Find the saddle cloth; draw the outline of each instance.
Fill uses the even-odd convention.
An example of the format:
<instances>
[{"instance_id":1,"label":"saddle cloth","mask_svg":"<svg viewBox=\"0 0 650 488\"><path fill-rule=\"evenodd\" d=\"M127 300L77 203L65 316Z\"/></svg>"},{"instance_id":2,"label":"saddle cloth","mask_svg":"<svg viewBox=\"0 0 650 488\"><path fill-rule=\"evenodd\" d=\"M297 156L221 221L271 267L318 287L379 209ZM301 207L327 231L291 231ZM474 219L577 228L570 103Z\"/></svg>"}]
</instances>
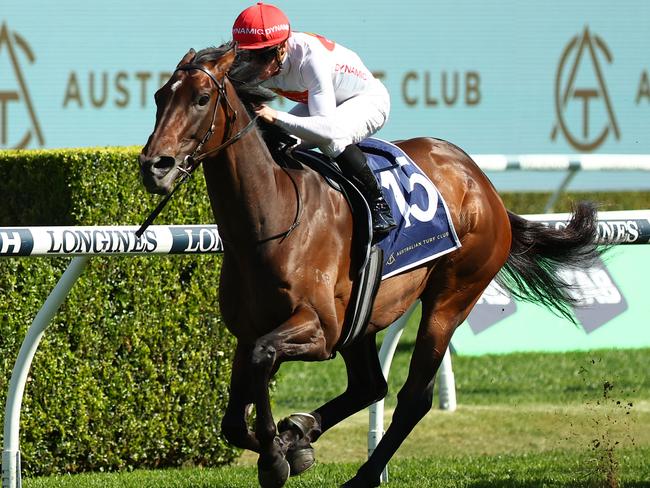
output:
<instances>
[{"instance_id":1,"label":"saddle cloth","mask_svg":"<svg viewBox=\"0 0 650 488\"><path fill-rule=\"evenodd\" d=\"M378 242L384 256L382 280L451 252L461 246L450 217L446 203L435 186L410 157L394 144L375 138L368 138L358 144L367 156L369 164L381 186L386 200L391 208L397 227Z\"/></svg>"}]
</instances>

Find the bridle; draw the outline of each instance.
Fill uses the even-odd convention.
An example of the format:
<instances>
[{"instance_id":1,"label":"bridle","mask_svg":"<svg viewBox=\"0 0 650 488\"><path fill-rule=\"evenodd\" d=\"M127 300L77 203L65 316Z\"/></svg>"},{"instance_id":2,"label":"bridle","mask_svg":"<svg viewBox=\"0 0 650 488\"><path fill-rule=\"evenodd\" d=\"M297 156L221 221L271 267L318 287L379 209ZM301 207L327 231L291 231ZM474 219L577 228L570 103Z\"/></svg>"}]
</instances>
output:
<instances>
[{"instance_id":1,"label":"bridle","mask_svg":"<svg viewBox=\"0 0 650 488\"><path fill-rule=\"evenodd\" d=\"M217 89L217 99L215 103L209 128L193 151L184 158L184 165L177 168L182 175L173 188L159 203L136 232L136 236L140 238L148 226L152 224L176 191L191 177L195 169L199 166L201 161L211 155L216 154L237 141L254 127L258 116L253 117L249 123L232 137L228 137L232 125L236 119L237 113L230 102L226 93L225 82L221 82L208 70L203 65L189 63L184 65L177 67L172 76L178 71L185 72L196 70L200 71L207 75ZM218 147L199 154L203 147L214 134L216 117L219 107L223 104L222 100L225 100L224 112L226 116L226 123L224 131L224 139Z\"/></svg>"},{"instance_id":2,"label":"bridle","mask_svg":"<svg viewBox=\"0 0 650 488\"><path fill-rule=\"evenodd\" d=\"M192 153L185 158L186 167L181 169L184 174L191 173L198 165L201 161L209 156L217 153L236 142L244 135L253 128L259 116L255 115L247 125L233 136L229 138L228 137L232 123L236 120L237 112L233 107L226 93L225 82L221 82L208 70L202 65L190 63L177 68L174 73L178 71L183 71L188 72L194 70L200 71L207 75L214 84L218 93L217 99L213 111L210 126L201 140ZM196 156L200 152L207 141L213 136L215 128L215 122L219 106L222 104L222 98L225 102L224 111L226 115L226 125L224 131L224 139L218 147L202 153Z\"/></svg>"},{"instance_id":3,"label":"bridle","mask_svg":"<svg viewBox=\"0 0 650 488\"><path fill-rule=\"evenodd\" d=\"M179 165L177 169L182 173L174 187L159 203L136 232L135 235L140 238L148 226L152 224L173 195L192 175L194 171L204 159L221 151L239 140L254 127L259 116L255 115L248 124L234 135L229 137L231 127L237 117L237 111L232 105L226 92L225 80L228 74L225 74L221 83L204 65L189 63L176 68L172 75L179 71L186 72L197 70L208 76L216 88L218 93L212 114L210 125L206 132L194 150L184 158L184 167ZM216 117L219 107L225 103L224 112L226 116L226 122L222 141L220 145L208 151L200 153L204 146L214 134ZM302 212L302 206L300 194L296 183L291 175L287 172L292 182L297 195L298 205L295 220L288 230L264 239L260 243L282 237L284 240L300 223L299 217Z\"/></svg>"}]
</instances>

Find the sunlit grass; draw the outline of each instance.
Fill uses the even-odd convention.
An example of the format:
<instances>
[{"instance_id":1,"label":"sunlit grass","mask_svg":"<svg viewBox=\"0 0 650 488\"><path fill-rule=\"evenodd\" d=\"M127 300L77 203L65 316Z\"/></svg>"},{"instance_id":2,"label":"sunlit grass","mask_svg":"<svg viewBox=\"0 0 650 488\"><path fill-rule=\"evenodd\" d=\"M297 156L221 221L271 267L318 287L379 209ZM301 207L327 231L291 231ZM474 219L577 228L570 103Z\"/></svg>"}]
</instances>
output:
<instances>
[{"instance_id":1,"label":"sunlit grass","mask_svg":"<svg viewBox=\"0 0 650 488\"><path fill-rule=\"evenodd\" d=\"M503 488L538 487L607 487L607 472L603 471L590 453L559 452L489 456L471 456L432 458L426 457L403 459L390 463L388 487L439 488L481 488L498 487ZM26 480L25 488L121 488L126 487L149 488L248 488L256 486L256 472L254 467L227 467L216 469L196 469L145 471L115 474L96 474L56 477ZM349 463L321 463L299 477L290 479L286 488L315 488L336 487L355 474L356 465ZM617 476L620 487L647 487L650 476L650 468L646 460L650 454L648 448L621 451Z\"/></svg>"},{"instance_id":2,"label":"sunlit grass","mask_svg":"<svg viewBox=\"0 0 650 488\"><path fill-rule=\"evenodd\" d=\"M646 372L650 349L618 351L614 350L551 354L533 353L475 357L453 356L453 366L457 383L458 409L454 414L434 409L420 423L401 447L389 465L390 487L584 487L611 486L612 479L622 487L650 486L650 428L650 384ZM127 488L256 487L255 455L245 452L236 465L217 469L190 469L68 476L25 480L25 488L66 488L123 487ZM321 487L338 486L353 475L366 456L368 417L366 412L361 412L327 432L316 444L317 466L300 477L289 481L287 487ZM345 389L345 374L342 361L337 359L324 363L283 365L274 397L276 419L293 411L309 411ZM387 426L395 404L395 396L406 375L414 331L408 330L393 363L386 413Z\"/></svg>"}]
</instances>

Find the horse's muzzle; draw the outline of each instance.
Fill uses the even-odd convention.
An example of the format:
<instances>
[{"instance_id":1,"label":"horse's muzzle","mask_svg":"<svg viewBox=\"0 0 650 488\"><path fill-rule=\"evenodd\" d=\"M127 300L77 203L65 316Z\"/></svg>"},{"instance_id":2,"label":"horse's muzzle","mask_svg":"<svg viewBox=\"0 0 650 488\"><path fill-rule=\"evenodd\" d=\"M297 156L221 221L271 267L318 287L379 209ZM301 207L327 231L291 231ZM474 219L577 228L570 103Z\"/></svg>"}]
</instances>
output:
<instances>
[{"instance_id":1,"label":"horse's muzzle","mask_svg":"<svg viewBox=\"0 0 650 488\"><path fill-rule=\"evenodd\" d=\"M151 193L162 194L166 194L170 192L174 181L178 175L177 167L179 166L179 162L174 157L165 155L152 157L148 157L141 153L139 157L140 171L143 183L147 191Z\"/></svg>"}]
</instances>

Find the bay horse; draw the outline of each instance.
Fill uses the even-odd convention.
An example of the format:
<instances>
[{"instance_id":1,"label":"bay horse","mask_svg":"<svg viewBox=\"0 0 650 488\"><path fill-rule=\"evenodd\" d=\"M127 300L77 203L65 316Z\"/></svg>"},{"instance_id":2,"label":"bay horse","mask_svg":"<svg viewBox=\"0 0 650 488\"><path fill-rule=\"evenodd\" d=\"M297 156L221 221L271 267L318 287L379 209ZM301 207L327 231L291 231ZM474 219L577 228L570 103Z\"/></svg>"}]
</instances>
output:
<instances>
[{"instance_id":1,"label":"bay horse","mask_svg":"<svg viewBox=\"0 0 650 488\"><path fill-rule=\"evenodd\" d=\"M378 487L382 469L421 418L431 409L435 375L455 329L463 322L494 276L515 295L541 304L569 317L572 300L557 268L585 266L597 256L595 207L586 203L577 204L568 227L558 230L528 221L507 210L489 179L464 151L450 143L425 136L397 143L420 167L444 196L462 248L381 282L364 336L340 352L347 368L348 384L344 393L307 414L295 414L276 425L271 410L269 382L283 361L327 361L337 352L350 296L360 264L352 243L353 218L345 198L314 171L301 165L286 166L275 161L252 109L269 94L254 83L236 83L235 47L227 44L197 52L190 50L181 60L171 78L155 95L157 110L154 130L139 156L141 178L148 192L168 195L177 179L202 159L208 195L224 246L219 288L219 301L224 322L237 339L232 368L229 402L222 421L222 433L231 444L258 452L258 479L262 488L282 487L290 474L299 474L314 462L312 443L335 424L387 395L387 384L381 372L375 341L376 334L397 320L418 298L422 304L422 316L407 378L400 392L392 421L376 450L344 487ZM256 415L254 429L248 428L247 419L254 404Z\"/></svg>"}]
</instances>

